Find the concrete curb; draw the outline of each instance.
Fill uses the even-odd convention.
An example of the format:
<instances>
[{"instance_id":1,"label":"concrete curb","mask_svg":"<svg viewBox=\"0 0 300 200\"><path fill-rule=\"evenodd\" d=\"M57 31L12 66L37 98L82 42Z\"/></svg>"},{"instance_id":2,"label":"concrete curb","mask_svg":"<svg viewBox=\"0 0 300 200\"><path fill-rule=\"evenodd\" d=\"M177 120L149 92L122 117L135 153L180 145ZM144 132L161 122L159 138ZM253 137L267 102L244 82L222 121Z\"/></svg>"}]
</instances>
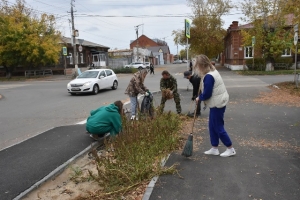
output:
<instances>
[{"instance_id":1,"label":"concrete curb","mask_svg":"<svg viewBox=\"0 0 300 200\"><path fill-rule=\"evenodd\" d=\"M26 190L13 199L14 200L18 200L23 198L28 194L39 187L39 186L43 184L47 181L57 176L63 172L67 167L77 159L85 154L90 150L97 145L97 143L99 142L95 141L88 147L82 151L81 152L70 159L63 164L61 165L51 172L49 174Z\"/></svg>"},{"instance_id":2,"label":"concrete curb","mask_svg":"<svg viewBox=\"0 0 300 200\"><path fill-rule=\"evenodd\" d=\"M90 146L86 148L82 151L61 165L51 172L49 174L26 190L13 199L14 200L18 200L23 198L31 192L36 189L47 181L57 176L63 172L67 167L89 151L98 144L98 141L94 141ZM147 188L146 192L144 195L143 200L148 200L152 192L154 186L158 178L158 176L155 176L149 184ZM75 124L77 125L82 125L86 123L86 120L84 120L82 121ZM164 166L165 162L166 162L170 155L168 155L162 162L162 166ZM153 94L153 95L158 93L161 91L155 91L151 93ZM125 101L124 105L130 104L130 101L126 102ZM137 98L139 99L145 96L143 95L142 95ZM2 96L0 94L0 100Z\"/></svg>"},{"instance_id":3,"label":"concrete curb","mask_svg":"<svg viewBox=\"0 0 300 200\"><path fill-rule=\"evenodd\" d=\"M150 197L157 181L159 177L160 176L155 176L155 178L154 176L148 185L143 196L142 200L149 200ZM168 159L169 159L170 155L169 153L167 156L167 157L164 158L161 163L161 166L164 166Z\"/></svg>"}]
</instances>

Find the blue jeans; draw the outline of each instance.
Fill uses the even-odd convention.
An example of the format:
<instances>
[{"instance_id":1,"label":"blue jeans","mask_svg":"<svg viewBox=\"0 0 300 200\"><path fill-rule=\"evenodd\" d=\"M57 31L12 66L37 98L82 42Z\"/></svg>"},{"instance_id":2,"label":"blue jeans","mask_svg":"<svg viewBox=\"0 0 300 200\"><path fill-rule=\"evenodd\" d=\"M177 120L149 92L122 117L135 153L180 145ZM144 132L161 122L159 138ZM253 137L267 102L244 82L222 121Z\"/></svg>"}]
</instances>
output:
<instances>
[{"instance_id":1,"label":"blue jeans","mask_svg":"<svg viewBox=\"0 0 300 200\"><path fill-rule=\"evenodd\" d=\"M136 115L136 108L138 103L137 98L137 96L132 97L130 96L131 110L131 115L133 115L131 116Z\"/></svg>"},{"instance_id":2,"label":"blue jeans","mask_svg":"<svg viewBox=\"0 0 300 200\"><path fill-rule=\"evenodd\" d=\"M218 147L219 143L219 140L221 140L223 144L227 147L229 147L233 144L232 143L228 135L228 134L224 128L224 115L226 107L226 106L222 108L210 108L209 121L209 131L210 135L211 145L215 147Z\"/></svg>"}]
</instances>

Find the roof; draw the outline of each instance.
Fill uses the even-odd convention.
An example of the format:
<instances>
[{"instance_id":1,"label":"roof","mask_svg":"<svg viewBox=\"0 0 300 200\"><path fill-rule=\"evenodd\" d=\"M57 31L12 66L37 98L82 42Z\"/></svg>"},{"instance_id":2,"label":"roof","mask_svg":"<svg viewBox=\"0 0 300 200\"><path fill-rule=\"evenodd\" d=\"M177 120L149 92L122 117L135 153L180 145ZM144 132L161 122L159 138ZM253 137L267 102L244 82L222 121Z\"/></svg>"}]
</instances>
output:
<instances>
[{"instance_id":1,"label":"roof","mask_svg":"<svg viewBox=\"0 0 300 200\"><path fill-rule=\"evenodd\" d=\"M168 53L169 55L170 51L168 46L155 46L153 47L147 47L147 49L153 52L154 55L154 52L161 52L162 51L164 53Z\"/></svg>"},{"instance_id":2,"label":"roof","mask_svg":"<svg viewBox=\"0 0 300 200\"><path fill-rule=\"evenodd\" d=\"M95 43L85 40L84 40L82 44L82 46L91 47L99 47L108 49L111 47L109 47ZM62 37L62 43L72 44L71 39L72 38L66 37ZM79 40L77 38L76 40L76 44L79 44Z\"/></svg>"}]
</instances>

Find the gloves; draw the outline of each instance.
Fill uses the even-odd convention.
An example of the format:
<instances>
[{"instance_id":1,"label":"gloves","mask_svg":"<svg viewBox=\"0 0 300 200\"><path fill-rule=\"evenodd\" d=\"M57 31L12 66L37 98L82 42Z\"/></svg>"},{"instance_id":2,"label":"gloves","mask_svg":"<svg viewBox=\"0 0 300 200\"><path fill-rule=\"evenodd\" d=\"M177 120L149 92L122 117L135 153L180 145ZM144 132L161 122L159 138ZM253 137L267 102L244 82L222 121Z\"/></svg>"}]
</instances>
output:
<instances>
[{"instance_id":1,"label":"gloves","mask_svg":"<svg viewBox=\"0 0 300 200\"><path fill-rule=\"evenodd\" d=\"M145 96L149 96L149 92L147 92L146 91Z\"/></svg>"},{"instance_id":2,"label":"gloves","mask_svg":"<svg viewBox=\"0 0 300 200\"><path fill-rule=\"evenodd\" d=\"M173 93L173 91L168 92L172 95Z\"/></svg>"},{"instance_id":3,"label":"gloves","mask_svg":"<svg viewBox=\"0 0 300 200\"><path fill-rule=\"evenodd\" d=\"M195 101L196 97L194 96L190 99L193 101Z\"/></svg>"}]
</instances>

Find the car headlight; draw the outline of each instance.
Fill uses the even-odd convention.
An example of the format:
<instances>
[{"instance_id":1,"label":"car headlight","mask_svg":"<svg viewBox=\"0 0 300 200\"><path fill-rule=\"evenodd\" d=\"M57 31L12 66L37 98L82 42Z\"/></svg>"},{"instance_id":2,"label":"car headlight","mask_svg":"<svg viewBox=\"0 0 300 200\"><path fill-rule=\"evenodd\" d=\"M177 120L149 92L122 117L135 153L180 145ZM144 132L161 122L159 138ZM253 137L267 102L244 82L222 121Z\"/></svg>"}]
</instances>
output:
<instances>
[{"instance_id":1,"label":"car headlight","mask_svg":"<svg viewBox=\"0 0 300 200\"><path fill-rule=\"evenodd\" d=\"M88 86L92 83L90 82L86 82L88 83L83 84L83 86Z\"/></svg>"},{"instance_id":2,"label":"car headlight","mask_svg":"<svg viewBox=\"0 0 300 200\"><path fill-rule=\"evenodd\" d=\"M67 87L71 87L71 84L69 83L68 82Z\"/></svg>"}]
</instances>

